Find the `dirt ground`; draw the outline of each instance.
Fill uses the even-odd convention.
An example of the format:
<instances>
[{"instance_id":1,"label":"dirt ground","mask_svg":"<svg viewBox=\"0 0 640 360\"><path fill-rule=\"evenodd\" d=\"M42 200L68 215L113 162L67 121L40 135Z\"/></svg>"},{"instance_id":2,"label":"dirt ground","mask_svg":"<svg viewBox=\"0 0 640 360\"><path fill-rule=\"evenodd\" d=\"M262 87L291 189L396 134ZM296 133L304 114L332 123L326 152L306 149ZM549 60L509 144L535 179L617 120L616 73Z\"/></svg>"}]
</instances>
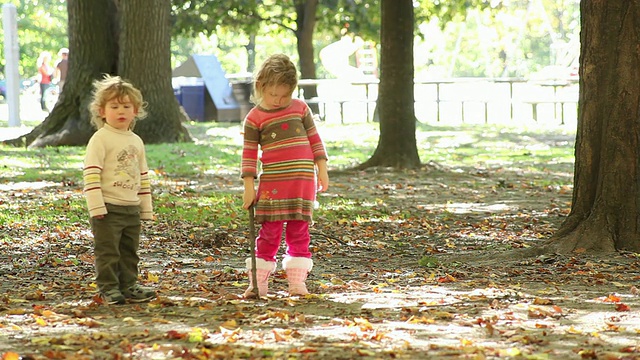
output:
<instances>
[{"instance_id":1,"label":"dirt ground","mask_svg":"<svg viewBox=\"0 0 640 360\"><path fill-rule=\"evenodd\" d=\"M568 213L572 189L562 186L535 186L531 180L537 176L569 177L573 174L525 174L507 168L453 169L430 163L419 171L396 173L383 169L331 172L332 190L319 199L321 208L328 197L340 197L345 207L330 210L344 217L317 216L312 232L314 267L307 282L312 295L305 297L287 297L285 276L280 267L271 279L269 296L260 300L243 300L240 295L248 285L243 263L248 254L248 230L243 219L235 226L211 223L209 227L193 228L187 223L157 223L145 225L145 237L140 254L142 283L158 288L159 299L147 303L107 306L94 297L91 235L84 229L69 233L56 228L30 229L16 225L1 229L5 236L21 241L4 241L0 265L0 353L5 359L462 359L640 359L640 300L636 286L640 275L638 254L619 254L594 257L578 253L571 255L546 254L525 258L518 252L535 246L553 234ZM358 204L371 210L354 217L349 204ZM1 201L15 201L20 192L3 192ZM81 196L76 185L64 189L69 196Z\"/></svg>"}]
</instances>

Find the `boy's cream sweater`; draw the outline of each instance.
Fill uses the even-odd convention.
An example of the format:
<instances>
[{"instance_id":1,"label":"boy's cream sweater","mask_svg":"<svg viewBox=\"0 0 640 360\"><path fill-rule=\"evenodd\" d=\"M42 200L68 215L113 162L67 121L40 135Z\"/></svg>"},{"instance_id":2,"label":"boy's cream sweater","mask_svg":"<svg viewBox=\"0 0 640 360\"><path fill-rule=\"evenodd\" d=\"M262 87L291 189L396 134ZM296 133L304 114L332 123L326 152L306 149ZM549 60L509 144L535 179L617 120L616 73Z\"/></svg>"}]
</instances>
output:
<instances>
[{"instance_id":1,"label":"boy's cream sweater","mask_svg":"<svg viewBox=\"0 0 640 360\"><path fill-rule=\"evenodd\" d=\"M151 191L144 145L140 137L131 131L125 131L116 129L105 123L104 127L95 132L87 145L83 171L84 187L84 192L90 216L102 215L107 213L105 203L126 206L140 206L140 219L149 220L153 218Z\"/></svg>"}]
</instances>

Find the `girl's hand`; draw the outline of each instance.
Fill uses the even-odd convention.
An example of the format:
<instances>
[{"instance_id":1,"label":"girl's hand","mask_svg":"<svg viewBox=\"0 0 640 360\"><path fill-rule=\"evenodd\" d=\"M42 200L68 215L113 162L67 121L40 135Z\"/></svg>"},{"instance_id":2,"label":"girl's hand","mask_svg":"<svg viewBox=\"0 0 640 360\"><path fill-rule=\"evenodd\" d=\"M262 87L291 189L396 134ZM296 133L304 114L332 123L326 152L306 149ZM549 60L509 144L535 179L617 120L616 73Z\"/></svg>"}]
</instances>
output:
<instances>
[{"instance_id":1,"label":"girl's hand","mask_svg":"<svg viewBox=\"0 0 640 360\"><path fill-rule=\"evenodd\" d=\"M92 218L96 219L102 219L106 216L102 214L98 215L97 215Z\"/></svg>"},{"instance_id":2,"label":"girl's hand","mask_svg":"<svg viewBox=\"0 0 640 360\"><path fill-rule=\"evenodd\" d=\"M328 172L326 164L326 160L323 159L316 162L317 170L317 191L322 192L327 191L329 187L329 179Z\"/></svg>"},{"instance_id":3,"label":"girl's hand","mask_svg":"<svg viewBox=\"0 0 640 360\"><path fill-rule=\"evenodd\" d=\"M256 202L256 193L254 179L253 177L244 177L243 180L244 184L243 203L243 209L247 209Z\"/></svg>"},{"instance_id":4,"label":"girl's hand","mask_svg":"<svg viewBox=\"0 0 640 360\"><path fill-rule=\"evenodd\" d=\"M256 194L255 189L251 188L245 188L243 195L243 208L245 209L249 209L249 207L255 203L256 199Z\"/></svg>"},{"instance_id":5,"label":"girl's hand","mask_svg":"<svg viewBox=\"0 0 640 360\"><path fill-rule=\"evenodd\" d=\"M318 173L317 190L318 192L322 192L326 191L329 187L329 180L328 173L325 171L319 171Z\"/></svg>"}]
</instances>

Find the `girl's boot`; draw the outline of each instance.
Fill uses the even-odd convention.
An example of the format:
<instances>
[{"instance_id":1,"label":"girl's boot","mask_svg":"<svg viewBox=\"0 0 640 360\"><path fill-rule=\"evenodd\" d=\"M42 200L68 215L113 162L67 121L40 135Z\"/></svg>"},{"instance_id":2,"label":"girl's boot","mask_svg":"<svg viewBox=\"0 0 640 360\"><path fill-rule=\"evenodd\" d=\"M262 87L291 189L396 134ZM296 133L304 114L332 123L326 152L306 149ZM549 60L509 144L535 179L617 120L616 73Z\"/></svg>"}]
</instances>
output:
<instances>
[{"instance_id":1,"label":"girl's boot","mask_svg":"<svg viewBox=\"0 0 640 360\"><path fill-rule=\"evenodd\" d=\"M267 295L268 291L268 279L270 275L276 269L276 263L267 261L257 257L256 262L256 274L258 284L257 285L260 297ZM252 261L249 257L246 261L246 267L248 271L249 280L250 284L248 288L244 293L244 298L251 298L256 296L253 291L254 287L252 276Z\"/></svg>"},{"instance_id":2,"label":"girl's boot","mask_svg":"<svg viewBox=\"0 0 640 360\"><path fill-rule=\"evenodd\" d=\"M313 263L310 258L298 257L292 257L286 256L283 261L283 267L286 272L289 286L289 293L291 296L298 295L307 295L309 293L306 287L305 281L310 270L312 269Z\"/></svg>"}]
</instances>

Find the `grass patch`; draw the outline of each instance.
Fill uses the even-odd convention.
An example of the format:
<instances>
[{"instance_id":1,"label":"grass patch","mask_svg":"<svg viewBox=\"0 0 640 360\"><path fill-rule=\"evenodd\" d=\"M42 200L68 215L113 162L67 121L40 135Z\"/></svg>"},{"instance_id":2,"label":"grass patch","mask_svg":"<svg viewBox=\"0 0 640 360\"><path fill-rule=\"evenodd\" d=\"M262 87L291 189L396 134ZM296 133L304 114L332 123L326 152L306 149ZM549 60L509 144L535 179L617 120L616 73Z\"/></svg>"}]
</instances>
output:
<instances>
[{"instance_id":1,"label":"grass patch","mask_svg":"<svg viewBox=\"0 0 640 360\"><path fill-rule=\"evenodd\" d=\"M154 198L156 213L160 220L189 222L197 226L208 226L213 223L235 228L238 223L237 215L243 213L241 206L241 182L238 177L242 147L241 125L236 123L192 123L187 125L195 140L190 143L147 145L147 156L154 183ZM416 132L419 154L423 163L433 162L446 167L452 172L482 171L490 168L494 173L500 171L527 172L532 186L564 185L568 174L572 172L574 158L573 133L565 131L497 126L460 126L452 127L419 125ZM0 199L0 223L19 223L31 226L48 226L63 222L86 221L87 216L81 190L84 147L63 147L31 149L0 146L0 155L3 159L0 168L0 188L14 193L11 201ZM326 144L330 158L330 170L348 169L367 160L376 148L378 140L378 125L374 123L344 125L319 123L318 128ZM316 213L317 217L331 222L352 221L366 221L371 218L383 221L391 215L380 199L350 199L340 196L324 196L322 200L323 205ZM34 189L32 184L40 184L46 191ZM394 218L406 216L402 214L393 214ZM335 188L334 193L339 194L340 190Z\"/></svg>"},{"instance_id":2,"label":"grass patch","mask_svg":"<svg viewBox=\"0 0 640 360\"><path fill-rule=\"evenodd\" d=\"M544 172L556 165L573 165L574 151L572 133L567 131L532 129L498 126L474 126L470 125L454 127L420 125L415 133L420 158L424 163L432 161L450 167L516 167L526 170ZM196 179L206 174L238 173L242 147L241 126L236 123L192 123L187 126L196 140L190 143L154 144L147 145L148 166L160 176L175 179ZM53 147L37 149L29 149L0 146L0 155L3 161L0 171L0 182L61 181L69 180L80 181L85 147ZM320 123L318 127L327 147L330 158L329 167L333 170L350 168L367 160L376 148L378 141L378 125L374 123L344 125Z\"/></svg>"}]
</instances>

